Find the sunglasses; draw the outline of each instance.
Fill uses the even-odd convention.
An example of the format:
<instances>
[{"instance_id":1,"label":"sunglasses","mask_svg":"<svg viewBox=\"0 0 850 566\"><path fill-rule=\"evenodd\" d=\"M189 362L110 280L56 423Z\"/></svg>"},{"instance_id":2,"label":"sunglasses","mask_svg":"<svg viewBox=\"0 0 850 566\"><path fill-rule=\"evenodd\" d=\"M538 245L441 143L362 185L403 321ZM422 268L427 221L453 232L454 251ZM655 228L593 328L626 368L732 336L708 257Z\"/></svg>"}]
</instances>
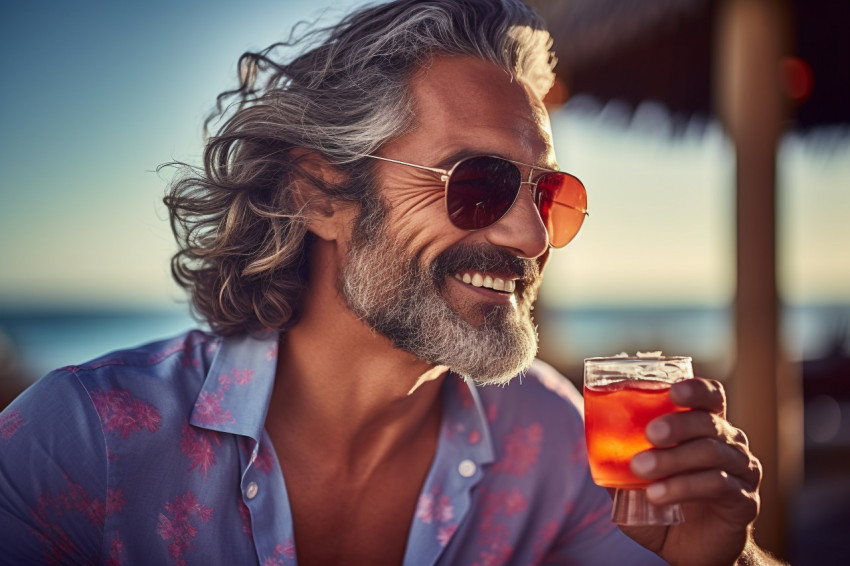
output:
<instances>
[{"instance_id":1,"label":"sunglasses","mask_svg":"<svg viewBox=\"0 0 850 566\"><path fill-rule=\"evenodd\" d=\"M429 171L440 174L440 180L444 182L447 211L451 222L460 229L471 231L483 229L499 221L513 206L523 185L530 185L533 199L548 232L549 245L554 248L564 247L577 235L588 213L586 189L579 179L570 174L492 156L474 156L460 160L448 170L424 166L372 155L361 156ZM529 168L528 178L524 180L520 166ZM545 171L532 182L534 170Z\"/></svg>"}]
</instances>

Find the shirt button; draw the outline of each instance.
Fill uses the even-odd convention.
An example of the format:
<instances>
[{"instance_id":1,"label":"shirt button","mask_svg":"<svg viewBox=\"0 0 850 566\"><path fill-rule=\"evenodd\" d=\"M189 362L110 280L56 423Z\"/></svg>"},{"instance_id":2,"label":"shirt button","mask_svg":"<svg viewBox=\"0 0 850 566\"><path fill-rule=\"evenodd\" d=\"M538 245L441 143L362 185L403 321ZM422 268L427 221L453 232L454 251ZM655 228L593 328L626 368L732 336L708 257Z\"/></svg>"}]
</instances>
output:
<instances>
[{"instance_id":1,"label":"shirt button","mask_svg":"<svg viewBox=\"0 0 850 566\"><path fill-rule=\"evenodd\" d=\"M246 492L246 496L249 500L255 498L258 493L258 484L252 481L247 485Z\"/></svg>"},{"instance_id":2,"label":"shirt button","mask_svg":"<svg viewBox=\"0 0 850 566\"><path fill-rule=\"evenodd\" d=\"M476 473L477 467L475 463L472 460L466 459L459 464L458 470L459 474L463 477L468 478L472 476Z\"/></svg>"}]
</instances>

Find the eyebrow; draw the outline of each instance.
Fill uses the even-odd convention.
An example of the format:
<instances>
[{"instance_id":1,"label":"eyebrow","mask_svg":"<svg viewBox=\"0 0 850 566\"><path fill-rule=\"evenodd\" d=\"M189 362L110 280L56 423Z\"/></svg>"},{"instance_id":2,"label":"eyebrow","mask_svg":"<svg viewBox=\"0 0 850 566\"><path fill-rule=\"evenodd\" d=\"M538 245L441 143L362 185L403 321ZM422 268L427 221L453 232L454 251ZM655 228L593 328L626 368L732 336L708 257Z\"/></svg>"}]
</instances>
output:
<instances>
[{"instance_id":1,"label":"eyebrow","mask_svg":"<svg viewBox=\"0 0 850 566\"><path fill-rule=\"evenodd\" d=\"M465 148L450 154L432 167L448 170L460 161L467 158L483 156L491 156L501 158L511 162L532 168L547 171L560 171L557 166L553 167L549 165L536 165L519 161L500 153Z\"/></svg>"}]
</instances>

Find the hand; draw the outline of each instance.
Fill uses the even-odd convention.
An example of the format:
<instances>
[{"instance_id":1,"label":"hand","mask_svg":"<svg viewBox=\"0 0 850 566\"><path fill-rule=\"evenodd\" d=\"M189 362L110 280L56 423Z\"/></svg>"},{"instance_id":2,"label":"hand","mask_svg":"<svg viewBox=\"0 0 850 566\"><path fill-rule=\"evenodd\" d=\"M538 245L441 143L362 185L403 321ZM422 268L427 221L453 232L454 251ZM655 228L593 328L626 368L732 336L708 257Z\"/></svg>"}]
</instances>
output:
<instances>
[{"instance_id":1,"label":"hand","mask_svg":"<svg viewBox=\"0 0 850 566\"><path fill-rule=\"evenodd\" d=\"M746 435L726 421L726 400L722 385L715 381L697 378L675 383L670 390L671 400L678 405L691 408L691 411L667 414L650 422L646 430L647 439L656 447L634 456L631 465L633 472L640 477L655 481L647 489L647 499L656 504L682 503L685 523L664 527L621 527L626 534L674 565L705 566L734 565L746 547L755 546L751 538L752 524L758 516L760 501L758 491L762 476L761 464L750 451Z\"/></svg>"}]
</instances>

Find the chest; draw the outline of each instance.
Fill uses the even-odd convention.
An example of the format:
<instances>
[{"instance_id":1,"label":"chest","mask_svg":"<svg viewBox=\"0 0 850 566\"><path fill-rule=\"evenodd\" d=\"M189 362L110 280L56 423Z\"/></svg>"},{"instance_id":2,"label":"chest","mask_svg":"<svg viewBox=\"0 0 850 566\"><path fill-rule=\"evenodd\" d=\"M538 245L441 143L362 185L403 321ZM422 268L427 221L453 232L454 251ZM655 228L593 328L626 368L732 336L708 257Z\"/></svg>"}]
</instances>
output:
<instances>
[{"instance_id":1,"label":"chest","mask_svg":"<svg viewBox=\"0 0 850 566\"><path fill-rule=\"evenodd\" d=\"M419 486L411 483L406 490L397 485L376 485L351 489L341 482L335 485L327 485L321 490L302 490L291 502L292 506L295 540L299 565L313 565L350 563L355 564L397 565L402 563L407 544L408 532L415 512Z\"/></svg>"},{"instance_id":2,"label":"chest","mask_svg":"<svg viewBox=\"0 0 850 566\"><path fill-rule=\"evenodd\" d=\"M430 458L417 458L376 469L366 478L354 478L331 468L307 467L294 462L281 462L289 493L297 558L300 565L349 564L400 565L403 560L409 532L415 514L420 493L429 469Z\"/></svg>"},{"instance_id":3,"label":"chest","mask_svg":"<svg viewBox=\"0 0 850 566\"><path fill-rule=\"evenodd\" d=\"M361 451L347 451L311 443L312 449L305 449L302 442L289 442L285 436L270 435L287 489L292 517L295 553L299 565L351 564L400 565L403 561L419 498L435 456L437 445L437 433L435 425L428 433L413 438L400 449L385 451L382 458L356 457L369 450L365 445ZM346 458L339 458L340 453L355 454Z\"/></svg>"}]
</instances>

